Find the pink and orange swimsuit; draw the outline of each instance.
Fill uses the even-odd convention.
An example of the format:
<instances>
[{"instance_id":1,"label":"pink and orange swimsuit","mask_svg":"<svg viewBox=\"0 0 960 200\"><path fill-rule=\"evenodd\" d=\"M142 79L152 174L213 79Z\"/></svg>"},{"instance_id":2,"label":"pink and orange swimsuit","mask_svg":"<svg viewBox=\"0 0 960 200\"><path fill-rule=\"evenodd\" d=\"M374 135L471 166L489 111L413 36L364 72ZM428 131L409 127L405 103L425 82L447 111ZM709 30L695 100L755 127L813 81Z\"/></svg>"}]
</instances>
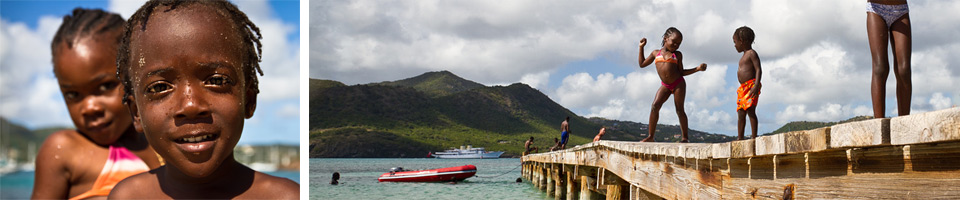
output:
<instances>
[{"instance_id":1,"label":"pink and orange swimsuit","mask_svg":"<svg viewBox=\"0 0 960 200\"><path fill-rule=\"evenodd\" d=\"M661 54L662 50L660 50L655 58L655 62L657 63L662 62L666 62L670 63L679 64L678 60L675 53L670 57L666 57ZM672 83L668 84L663 82L660 83L664 86L670 91L674 91L679 84L683 82L684 82L683 76L681 76L681 77L677 79Z\"/></svg>"},{"instance_id":2,"label":"pink and orange swimsuit","mask_svg":"<svg viewBox=\"0 0 960 200\"><path fill-rule=\"evenodd\" d=\"M125 148L126 147L110 145L109 148L109 156L100 174L97 178L91 190L69 199L84 199L96 196L107 196L117 183L126 178L133 175L144 172L149 171L149 167L136 155Z\"/></svg>"}]
</instances>

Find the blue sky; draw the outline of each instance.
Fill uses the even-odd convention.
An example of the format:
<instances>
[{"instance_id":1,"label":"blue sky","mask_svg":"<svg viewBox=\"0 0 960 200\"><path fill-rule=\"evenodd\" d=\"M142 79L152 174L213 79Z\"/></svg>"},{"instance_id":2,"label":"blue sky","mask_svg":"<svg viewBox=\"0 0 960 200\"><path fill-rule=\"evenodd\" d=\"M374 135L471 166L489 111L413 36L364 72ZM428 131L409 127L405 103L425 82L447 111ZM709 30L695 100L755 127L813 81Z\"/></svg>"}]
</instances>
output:
<instances>
[{"instance_id":1,"label":"blue sky","mask_svg":"<svg viewBox=\"0 0 960 200\"><path fill-rule=\"evenodd\" d=\"M655 67L637 68L638 41L648 38L645 54L658 48L667 27L676 27L685 35L680 49L684 54L684 68L692 68L701 63L708 63L708 70L686 77L688 88L684 106L692 129L731 135L736 135L737 114L735 110L737 61L741 56L733 47L732 36L735 29L741 26L753 27L757 35L754 48L760 55L763 68L762 88L758 109L760 133L770 132L791 121L837 121L863 115L872 115L870 92L871 59L867 43L865 1L812 0L808 1L772 0L695 1L689 0L618 0L601 3L573 0L549 1L444 1L356 0L352 1L321 1L310 5L310 50L309 77L336 80L350 85L403 79L431 71L448 70L462 77L488 85L504 85L520 82L530 85L579 115L648 123L650 107L660 83ZM910 15L913 28L913 88L911 112L916 113L955 107L960 103L960 68L960 57L952 56L960 50L960 42L954 37L960 33L960 1L910 1ZM895 79L892 74L887 78L886 116L896 116ZM672 98L659 111L661 124L678 124Z\"/></svg>"},{"instance_id":2,"label":"blue sky","mask_svg":"<svg viewBox=\"0 0 960 200\"><path fill-rule=\"evenodd\" d=\"M0 116L33 129L51 126L73 126L52 73L49 45L62 17L76 7L97 8L119 13L127 19L145 1L0 1L0 62L0 101ZM240 144L268 144L272 143L299 144L299 59L299 21L300 17L298 1L262 1L246 0L233 2L260 28L263 35L263 61L261 65L265 75L260 78L261 93L258 98L258 106L254 117L246 121Z\"/></svg>"}]
</instances>

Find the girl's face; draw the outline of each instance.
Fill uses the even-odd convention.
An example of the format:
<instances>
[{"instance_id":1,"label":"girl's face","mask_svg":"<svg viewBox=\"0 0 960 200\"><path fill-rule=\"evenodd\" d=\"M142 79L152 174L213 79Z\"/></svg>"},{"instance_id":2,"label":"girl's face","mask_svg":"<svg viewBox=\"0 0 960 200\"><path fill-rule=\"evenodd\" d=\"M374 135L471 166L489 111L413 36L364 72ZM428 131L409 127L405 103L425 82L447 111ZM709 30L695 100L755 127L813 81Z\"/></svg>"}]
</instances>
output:
<instances>
[{"instance_id":1,"label":"girl's face","mask_svg":"<svg viewBox=\"0 0 960 200\"><path fill-rule=\"evenodd\" d=\"M101 145L107 145L115 143L126 131L131 131L131 118L127 107L122 104L123 89L116 75L117 39L121 31L113 31L104 34L91 36L81 36L74 43L73 48L68 48L66 43L60 44L54 51L58 52L54 59L54 70L62 93L72 120L80 133L84 134L95 143Z\"/></svg>"},{"instance_id":2,"label":"girl's face","mask_svg":"<svg viewBox=\"0 0 960 200\"><path fill-rule=\"evenodd\" d=\"M246 84L241 66L244 59L240 34L231 27L232 22L209 7L196 5L181 7L168 12L153 12L144 31L135 31L131 36L131 80L133 87L134 103L131 108L134 112L134 125L145 133L151 146L170 164L186 175L197 178L209 175L226 159L233 159L233 150L241 135L244 119L253 116L256 95ZM161 10L168 8L155 8Z\"/></svg>"},{"instance_id":3,"label":"girl's face","mask_svg":"<svg viewBox=\"0 0 960 200\"><path fill-rule=\"evenodd\" d=\"M682 36L679 35L681 34L671 34L664 38L664 48L665 48L670 51L676 51L679 47L682 41Z\"/></svg>"}]
</instances>

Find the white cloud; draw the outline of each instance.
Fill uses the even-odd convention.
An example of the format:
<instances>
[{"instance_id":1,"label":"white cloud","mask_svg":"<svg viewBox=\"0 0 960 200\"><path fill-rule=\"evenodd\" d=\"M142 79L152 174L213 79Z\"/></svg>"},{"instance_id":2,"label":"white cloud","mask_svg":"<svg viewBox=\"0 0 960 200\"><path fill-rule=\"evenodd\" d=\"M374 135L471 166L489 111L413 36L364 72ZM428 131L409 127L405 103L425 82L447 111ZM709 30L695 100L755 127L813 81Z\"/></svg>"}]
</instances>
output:
<instances>
[{"instance_id":1,"label":"white cloud","mask_svg":"<svg viewBox=\"0 0 960 200\"><path fill-rule=\"evenodd\" d=\"M789 121L805 120L836 121L860 115L873 115L870 97L871 58L867 43L865 2L820 0L804 1L775 0L705 1L634 1L622 0L602 3L586 1L521 1L501 2L479 1L327 1L311 4L311 58L310 77L336 80L351 84L396 80L417 75L427 71L449 70L465 78L487 84L523 82L542 90L558 103L580 114L647 123L655 89L660 83L655 69L643 69L627 72L584 71L570 68L570 63L600 59L610 59L611 68L636 65L637 43L641 38L648 38L647 52L658 48L664 30L671 26L679 28L685 35L681 48L688 68L700 63L711 63L708 71L687 78L689 87L685 104L692 128L731 133L736 130L736 114L734 110L737 62L741 55L735 52L731 37L735 28L746 25L754 29L758 37L754 45L761 58L763 69L763 91L760 102L761 129L771 131ZM953 66L960 64L960 57L951 55L960 51L960 41L954 39L960 30L960 1L921 1L910 2L913 37L913 113L953 106L960 102L960 90L956 86L960 71ZM887 116L896 115L895 80L891 72L887 87ZM672 102L661 108L661 123L677 124Z\"/></svg>"},{"instance_id":2,"label":"white cloud","mask_svg":"<svg viewBox=\"0 0 960 200\"><path fill-rule=\"evenodd\" d=\"M66 107L60 95L59 86L54 76L49 46L53 36L62 21L54 16L46 16L39 19L35 30L28 27L23 23L12 23L5 19L0 19L0 56L0 102L0 116L17 121L31 127L54 125L71 126L72 122L67 114Z\"/></svg>"},{"instance_id":3,"label":"white cloud","mask_svg":"<svg viewBox=\"0 0 960 200\"><path fill-rule=\"evenodd\" d=\"M134 13L138 9L148 1L145 0L111 0L108 5L107 10L111 12L117 13L125 19L129 19Z\"/></svg>"}]
</instances>

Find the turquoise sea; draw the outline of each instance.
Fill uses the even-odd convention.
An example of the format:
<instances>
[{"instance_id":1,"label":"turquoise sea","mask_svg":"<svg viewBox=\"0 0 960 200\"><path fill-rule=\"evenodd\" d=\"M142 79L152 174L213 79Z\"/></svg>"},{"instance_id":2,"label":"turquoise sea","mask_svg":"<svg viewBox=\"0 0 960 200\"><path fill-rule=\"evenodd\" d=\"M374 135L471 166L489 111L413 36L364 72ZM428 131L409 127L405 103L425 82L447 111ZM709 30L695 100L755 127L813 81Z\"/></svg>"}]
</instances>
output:
<instances>
[{"instance_id":1,"label":"turquoise sea","mask_svg":"<svg viewBox=\"0 0 960 200\"><path fill-rule=\"evenodd\" d=\"M520 168L520 159L439 159L431 158L409 159L318 159L314 158L309 161L309 199L551 199L545 193L538 190L524 179L522 183L515 183L516 179L521 177ZM427 169L459 166L469 164L477 166L476 176L455 184L447 183L395 183L387 182L381 183L377 181L378 177L393 167L402 167L406 169ZM341 176L339 185L329 185L333 172L339 172Z\"/></svg>"},{"instance_id":2,"label":"turquoise sea","mask_svg":"<svg viewBox=\"0 0 960 200\"><path fill-rule=\"evenodd\" d=\"M16 173L5 174L0 177L0 199L29 199L32 192L34 181L34 172L14 172ZM299 175L299 171L278 171L276 172L263 172L271 175L290 179L300 184Z\"/></svg>"}]
</instances>

